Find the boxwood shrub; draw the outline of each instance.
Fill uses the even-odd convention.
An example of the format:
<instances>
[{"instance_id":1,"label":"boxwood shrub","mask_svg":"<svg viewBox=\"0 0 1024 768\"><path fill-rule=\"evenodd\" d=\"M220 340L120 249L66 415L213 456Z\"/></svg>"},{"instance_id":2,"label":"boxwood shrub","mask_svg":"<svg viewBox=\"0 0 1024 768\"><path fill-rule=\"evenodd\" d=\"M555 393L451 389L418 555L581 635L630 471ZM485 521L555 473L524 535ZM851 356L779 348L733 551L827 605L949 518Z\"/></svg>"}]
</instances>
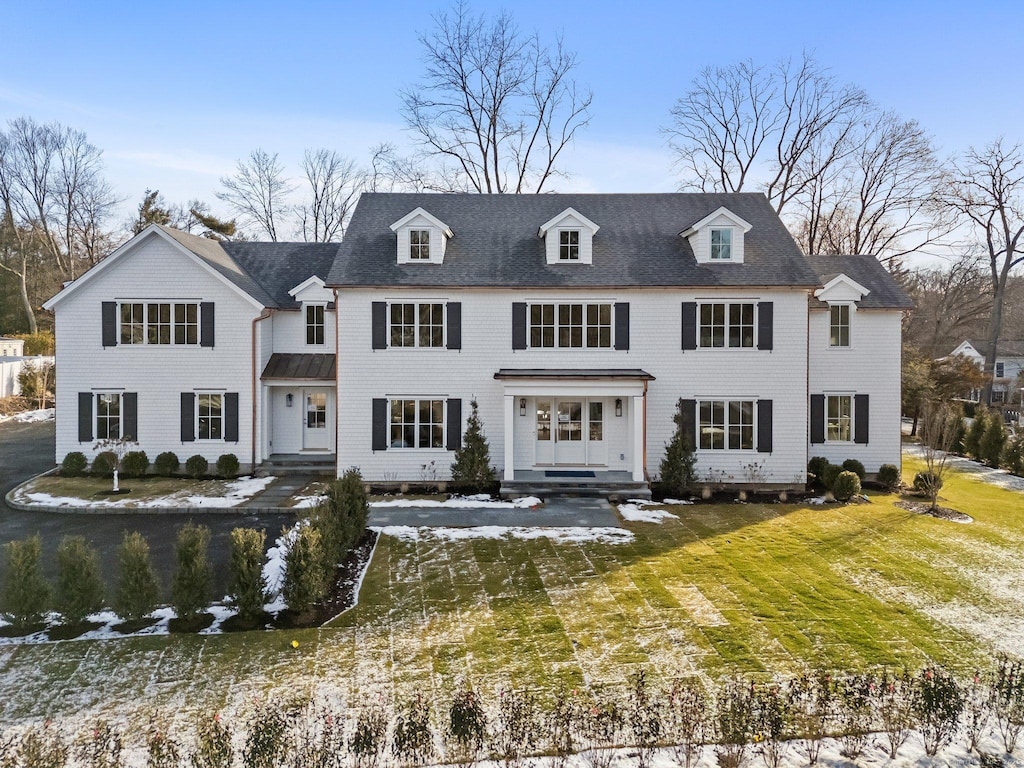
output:
<instances>
[{"instance_id":1,"label":"boxwood shrub","mask_svg":"<svg viewBox=\"0 0 1024 768\"><path fill-rule=\"evenodd\" d=\"M88 465L88 461L84 453L75 451L67 454L62 461L60 468L60 475L64 477L79 477L84 473Z\"/></svg>"},{"instance_id":2,"label":"boxwood shrub","mask_svg":"<svg viewBox=\"0 0 1024 768\"><path fill-rule=\"evenodd\" d=\"M185 466L186 474L190 477L197 479L207 474L209 465L207 460L201 455L193 455L187 459Z\"/></svg>"},{"instance_id":3,"label":"boxwood shrub","mask_svg":"<svg viewBox=\"0 0 1024 768\"><path fill-rule=\"evenodd\" d=\"M821 484L823 480L823 476L825 469L830 463L826 457L816 456L809 460L807 468L809 474L814 476L812 481Z\"/></svg>"},{"instance_id":4,"label":"boxwood shrub","mask_svg":"<svg viewBox=\"0 0 1024 768\"><path fill-rule=\"evenodd\" d=\"M224 478L233 478L238 476L239 472L239 461L236 455L230 453L221 455L217 460L216 465L216 470L218 475Z\"/></svg>"},{"instance_id":5,"label":"boxwood shrub","mask_svg":"<svg viewBox=\"0 0 1024 768\"><path fill-rule=\"evenodd\" d=\"M821 485L827 490L833 490L834 483L839 475L843 470L841 466L829 463L824 467L820 476Z\"/></svg>"},{"instance_id":6,"label":"boxwood shrub","mask_svg":"<svg viewBox=\"0 0 1024 768\"><path fill-rule=\"evenodd\" d=\"M883 464L879 469L877 476L877 482L885 489L890 492L896 489L900 482L900 471L894 464Z\"/></svg>"},{"instance_id":7,"label":"boxwood shrub","mask_svg":"<svg viewBox=\"0 0 1024 768\"><path fill-rule=\"evenodd\" d=\"M117 455L112 451L104 451L97 454L93 459L91 467L91 473L96 476L103 477L112 477L115 468L117 463Z\"/></svg>"},{"instance_id":8,"label":"boxwood shrub","mask_svg":"<svg viewBox=\"0 0 1024 768\"><path fill-rule=\"evenodd\" d=\"M837 475L833 483L832 491L837 500L846 501L861 491L861 484L860 479L856 473L848 470L843 470Z\"/></svg>"},{"instance_id":9,"label":"boxwood shrub","mask_svg":"<svg viewBox=\"0 0 1024 768\"><path fill-rule=\"evenodd\" d=\"M856 474L861 482L864 480L866 473L863 463L858 460L850 458L845 460L842 464L842 469Z\"/></svg>"},{"instance_id":10,"label":"boxwood shrub","mask_svg":"<svg viewBox=\"0 0 1024 768\"><path fill-rule=\"evenodd\" d=\"M180 467L180 463L179 459L175 453L169 451L160 453L156 458L154 462L154 469L157 474L163 476L172 476L177 473Z\"/></svg>"},{"instance_id":11,"label":"boxwood shrub","mask_svg":"<svg viewBox=\"0 0 1024 768\"><path fill-rule=\"evenodd\" d=\"M148 469L150 463L147 454L143 451L130 451L124 455L121 464L121 474L127 478L138 478L144 476Z\"/></svg>"}]
</instances>

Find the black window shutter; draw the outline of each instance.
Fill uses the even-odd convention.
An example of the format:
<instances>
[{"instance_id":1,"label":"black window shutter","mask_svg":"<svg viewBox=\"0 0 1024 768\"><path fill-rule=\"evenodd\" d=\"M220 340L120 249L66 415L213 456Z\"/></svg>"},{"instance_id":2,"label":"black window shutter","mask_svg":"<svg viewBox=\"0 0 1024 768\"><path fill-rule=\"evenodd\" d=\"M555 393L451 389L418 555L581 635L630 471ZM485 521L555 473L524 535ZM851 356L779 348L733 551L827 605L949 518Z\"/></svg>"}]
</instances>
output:
<instances>
[{"instance_id":1,"label":"black window shutter","mask_svg":"<svg viewBox=\"0 0 1024 768\"><path fill-rule=\"evenodd\" d=\"M130 392L122 393L123 422L124 436L138 442L138 397L137 393Z\"/></svg>"},{"instance_id":2,"label":"black window shutter","mask_svg":"<svg viewBox=\"0 0 1024 768\"><path fill-rule=\"evenodd\" d=\"M93 397L93 392L79 392L78 397L78 442L91 442L93 439L93 417L92 413Z\"/></svg>"},{"instance_id":3,"label":"black window shutter","mask_svg":"<svg viewBox=\"0 0 1024 768\"><path fill-rule=\"evenodd\" d=\"M195 393L189 392L183 392L180 397L181 401L181 425L180 429L181 433L181 442L195 442Z\"/></svg>"},{"instance_id":4,"label":"black window shutter","mask_svg":"<svg viewBox=\"0 0 1024 768\"><path fill-rule=\"evenodd\" d=\"M773 302L759 302L757 305L757 311L758 341L757 348L760 350L773 350Z\"/></svg>"},{"instance_id":5,"label":"black window shutter","mask_svg":"<svg viewBox=\"0 0 1024 768\"><path fill-rule=\"evenodd\" d=\"M821 394L812 394L810 397L810 444L817 444L825 442L825 396Z\"/></svg>"},{"instance_id":6,"label":"black window shutter","mask_svg":"<svg viewBox=\"0 0 1024 768\"><path fill-rule=\"evenodd\" d=\"M225 442L238 442L239 438L239 397L238 393L227 392L224 396L225 415L224 438Z\"/></svg>"},{"instance_id":7,"label":"black window shutter","mask_svg":"<svg viewBox=\"0 0 1024 768\"><path fill-rule=\"evenodd\" d=\"M615 333L614 344L615 349L620 350L629 350L630 342L630 304L627 302L619 302L614 304L614 329Z\"/></svg>"},{"instance_id":8,"label":"black window shutter","mask_svg":"<svg viewBox=\"0 0 1024 768\"><path fill-rule=\"evenodd\" d=\"M372 451L382 451L387 449L388 439L388 401L384 398L374 398L372 401Z\"/></svg>"},{"instance_id":9,"label":"black window shutter","mask_svg":"<svg viewBox=\"0 0 1024 768\"><path fill-rule=\"evenodd\" d=\"M447 426L446 449L452 451L459 450L462 445L462 418L461 399L451 398L447 400Z\"/></svg>"},{"instance_id":10,"label":"black window shutter","mask_svg":"<svg viewBox=\"0 0 1024 768\"><path fill-rule=\"evenodd\" d=\"M697 348L697 304L694 302L682 302L682 350L693 350Z\"/></svg>"},{"instance_id":11,"label":"black window shutter","mask_svg":"<svg viewBox=\"0 0 1024 768\"><path fill-rule=\"evenodd\" d=\"M866 394L858 394L854 396L854 443L867 444L869 441L869 396Z\"/></svg>"},{"instance_id":12,"label":"black window shutter","mask_svg":"<svg viewBox=\"0 0 1024 768\"><path fill-rule=\"evenodd\" d=\"M512 350L523 350L527 348L527 304L522 302L514 302L512 306Z\"/></svg>"},{"instance_id":13,"label":"black window shutter","mask_svg":"<svg viewBox=\"0 0 1024 768\"><path fill-rule=\"evenodd\" d=\"M757 451L763 453L772 453L772 400L758 400L757 405Z\"/></svg>"},{"instance_id":14,"label":"black window shutter","mask_svg":"<svg viewBox=\"0 0 1024 768\"><path fill-rule=\"evenodd\" d=\"M387 302L375 302L372 302L371 312L372 326L372 350L385 349L387 346Z\"/></svg>"},{"instance_id":15,"label":"black window shutter","mask_svg":"<svg viewBox=\"0 0 1024 768\"><path fill-rule=\"evenodd\" d=\"M451 350L461 350L461 302L448 302L446 307L447 315L446 321L447 327L447 348Z\"/></svg>"},{"instance_id":16,"label":"black window shutter","mask_svg":"<svg viewBox=\"0 0 1024 768\"><path fill-rule=\"evenodd\" d=\"M202 302L200 305L200 345L203 347L215 347L215 327L214 306L214 302Z\"/></svg>"},{"instance_id":17,"label":"black window shutter","mask_svg":"<svg viewBox=\"0 0 1024 768\"><path fill-rule=\"evenodd\" d=\"M102 347L116 346L118 338L117 306L117 302L102 302Z\"/></svg>"},{"instance_id":18,"label":"black window shutter","mask_svg":"<svg viewBox=\"0 0 1024 768\"><path fill-rule=\"evenodd\" d=\"M680 399L680 404L682 419L681 427L683 435L691 449L695 448L697 444L696 437L696 412L697 402L693 399Z\"/></svg>"}]
</instances>

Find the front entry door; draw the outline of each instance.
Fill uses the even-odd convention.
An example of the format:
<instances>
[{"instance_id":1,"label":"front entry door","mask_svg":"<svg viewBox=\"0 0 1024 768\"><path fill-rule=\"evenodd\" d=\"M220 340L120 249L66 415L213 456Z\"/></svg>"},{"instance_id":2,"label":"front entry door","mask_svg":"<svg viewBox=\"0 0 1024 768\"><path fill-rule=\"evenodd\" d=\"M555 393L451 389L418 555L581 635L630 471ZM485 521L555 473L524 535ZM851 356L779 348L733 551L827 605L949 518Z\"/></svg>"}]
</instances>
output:
<instances>
[{"instance_id":1,"label":"front entry door","mask_svg":"<svg viewBox=\"0 0 1024 768\"><path fill-rule=\"evenodd\" d=\"M304 390L304 400L305 404L303 438L303 449L308 450L330 450L330 435L328 427L328 396L326 391L320 390Z\"/></svg>"},{"instance_id":2,"label":"front entry door","mask_svg":"<svg viewBox=\"0 0 1024 768\"><path fill-rule=\"evenodd\" d=\"M556 405L556 422L554 432L555 441L554 448L554 464L581 465L586 463L586 444L584 437L583 408L585 403L581 400L557 400Z\"/></svg>"}]
</instances>

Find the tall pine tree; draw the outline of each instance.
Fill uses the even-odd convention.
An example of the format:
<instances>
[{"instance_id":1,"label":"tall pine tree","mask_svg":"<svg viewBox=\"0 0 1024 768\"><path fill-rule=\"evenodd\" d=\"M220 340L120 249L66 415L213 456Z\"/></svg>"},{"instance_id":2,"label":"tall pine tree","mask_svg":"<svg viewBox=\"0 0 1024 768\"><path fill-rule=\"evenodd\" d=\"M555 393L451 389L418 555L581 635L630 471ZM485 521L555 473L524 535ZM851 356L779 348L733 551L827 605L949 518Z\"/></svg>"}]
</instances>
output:
<instances>
[{"instance_id":1,"label":"tall pine tree","mask_svg":"<svg viewBox=\"0 0 1024 768\"><path fill-rule=\"evenodd\" d=\"M497 481L496 473L490 462L489 447L478 412L478 403L474 398L471 402L471 413L468 419L462 445L455 453L454 461L451 467L452 482L479 492Z\"/></svg>"}]
</instances>

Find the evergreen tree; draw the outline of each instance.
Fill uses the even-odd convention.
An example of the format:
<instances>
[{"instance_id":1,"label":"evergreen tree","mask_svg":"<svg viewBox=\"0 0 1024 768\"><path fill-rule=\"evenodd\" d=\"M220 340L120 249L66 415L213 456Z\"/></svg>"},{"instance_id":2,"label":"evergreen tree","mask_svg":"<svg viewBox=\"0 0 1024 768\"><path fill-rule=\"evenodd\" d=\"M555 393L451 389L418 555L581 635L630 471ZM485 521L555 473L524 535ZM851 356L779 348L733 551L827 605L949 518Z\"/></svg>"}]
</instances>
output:
<instances>
[{"instance_id":1,"label":"evergreen tree","mask_svg":"<svg viewBox=\"0 0 1024 768\"><path fill-rule=\"evenodd\" d=\"M170 225L172 220L171 210L160 195L159 190L153 190L147 189L139 206L136 218L132 225L132 234L138 234L150 224Z\"/></svg>"},{"instance_id":2,"label":"evergreen tree","mask_svg":"<svg viewBox=\"0 0 1024 768\"><path fill-rule=\"evenodd\" d=\"M331 571L340 563L360 539L366 527L369 513L369 508L364 482L357 468L353 467L329 485L326 496L317 507L312 516L312 523L320 532L322 546L327 565Z\"/></svg>"},{"instance_id":3,"label":"evergreen tree","mask_svg":"<svg viewBox=\"0 0 1024 768\"><path fill-rule=\"evenodd\" d=\"M987 410L978 405L975 413L974 418L971 424L967 430L963 440L964 452L974 458L981 459L980 450L981 442L987 429L989 417Z\"/></svg>"},{"instance_id":4,"label":"evergreen tree","mask_svg":"<svg viewBox=\"0 0 1024 768\"><path fill-rule=\"evenodd\" d=\"M5 563L2 585L0 589L0 609L5 617L16 627L23 628L40 622L47 610L50 596L50 587L43 576L41 566L41 541L39 535L35 534L23 540L9 542L4 545Z\"/></svg>"},{"instance_id":5,"label":"evergreen tree","mask_svg":"<svg viewBox=\"0 0 1024 768\"><path fill-rule=\"evenodd\" d=\"M451 469L452 481L478 491L482 490L497 481L496 473L490 462L489 447L478 412L478 403L474 398L471 402L471 413L468 419L462 446L456 451Z\"/></svg>"},{"instance_id":6,"label":"evergreen tree","mask_svg":"<svg viewBox=\"0 0 1024 768\"><path fill-rule=\"evenodd\" d=\"M285 555L285 565L282 588L282 596L289 609L301 614L307 612L327 594L329 575L326 568L320 532L313 525L299 525L293 536Z\"/></svg>"},{"instance_id":7,"label":"evergreen tree","mask_svg":"<svg viewBox=\"0 0 1024 768\"><path fill-rule=\"evenodd\" d=\"M1006 443L1006 432L1002 416L999 412L992 412L989 417L979 445L978 458L990 466L999 468Z\"/></svg>"},{"instance_id":8,"label":"evergreen tree","mask_svg":"<svg viewBox=\"0 0 1024 768\"><path fill-rule=\"evenodd\" d=\"M252 621L260 616L267 598L267 585L262 570L265 539L265 531L247 528L236 528L231 531L229 558L229 568L231 576L229 591L232 605L238 610L239 618L245 621Z\"/></svg>"},{"instance_id":9,"label":"evergreen tree","mask_svg":"<svg viewBox=\"0 0 1024 768\"><path fill-rule=\"evenodd\" d=\"M683 400L679 399L673 420L676 426L672 439L668 444L659 468L661 488L662 493L667 496L679 496L685 494L696 479L694 469L696 462L692 437L689 432L693 425L687 424L683 411Z\"/></svg>"},{"instance_id":10,"label":"evergreen tree","mask_svg":"<svg viewBox=\"0 0 1024 768\"><path fill-rule=\"evenodd\" d=\"M210 530L204 526L198 526L190 522L179 529L177 538L176 551L177 568L172 581L172 604L179 619L187 622L196 619L208 606L210 599L211 568L208 559L208 548L210 537Z\"/></svg>"},{"instance_id":11,"label":"evergreen tree","mask_svg":"<svg viewBox=\"0 0 1024 768\"><path fill-rule=\"evenodd\" d=\"M159 584L150 557L150 550L147 540L138 532L125 532L118 550L120 574L115 600L115 609L120 617L128 621L138 621L144 618L155 609L159 598Z\"/></svg>"},{"instance_id":12,"label":"evergreen tree","mask_svg":"<svg viewBox=\"0 0 1024 768\"><path fill-rule=\"evenodd\" d=\"M237 236L237 225L235 220L224 220L216 217L205 210L205 206L198 205L190 208L190 213L197 223L203 229L202 236L212 239L221 240L230 240Z\"/></svg>"},{"instance_id":13,"label":"evergreen tree","mask_svg":"<svg viewBox=\"0 0 1024 768\"><path fill-rule=\"evenodd\" d=\"M82 623L87 616L102 609L104 596L104 587L100 573L99 555L95 548L89 545L82 536L70 535L63 537L57 549L57 559L58 573L56 591L55 607L66 623L73 625Z\"/></svg>"}]
</instances>

